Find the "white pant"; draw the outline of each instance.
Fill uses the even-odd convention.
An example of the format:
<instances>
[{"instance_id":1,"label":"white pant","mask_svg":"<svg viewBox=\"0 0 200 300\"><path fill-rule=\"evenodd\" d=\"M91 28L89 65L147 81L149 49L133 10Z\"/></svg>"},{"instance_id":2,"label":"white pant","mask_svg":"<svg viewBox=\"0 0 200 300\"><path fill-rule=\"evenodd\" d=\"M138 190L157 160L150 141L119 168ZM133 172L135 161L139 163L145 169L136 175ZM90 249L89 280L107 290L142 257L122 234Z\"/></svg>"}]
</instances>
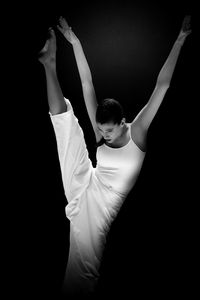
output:
<instances>
[{"instance_id":1,"label":"white pant","mask_svg":"<svg viewBox=\"0 0 200 300\"><path fill-rule=\"evenodd\" d=\"M106 234L114 217L115 217L124 199L104 185L95 175L95 171L89 158L82 130L73 112L72 106L69 101L65 99L68 106L68 111L58 115L51 115L51 118L55 133L64 189L68 203L66 207L66 214L70 222L70 246L68 263L63 287L66 294L86 294L93 291L97 282L99 274L98 271L105 243Z\"/></svg>"}]
</instances>

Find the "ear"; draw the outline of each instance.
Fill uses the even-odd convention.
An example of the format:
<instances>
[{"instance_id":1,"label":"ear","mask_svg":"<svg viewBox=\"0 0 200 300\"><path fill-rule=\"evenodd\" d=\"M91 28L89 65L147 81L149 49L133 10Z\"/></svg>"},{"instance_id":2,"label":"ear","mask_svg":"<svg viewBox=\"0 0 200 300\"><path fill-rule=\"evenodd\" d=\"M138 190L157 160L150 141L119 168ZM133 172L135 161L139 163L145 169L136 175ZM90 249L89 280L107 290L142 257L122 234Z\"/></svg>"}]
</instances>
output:
<instances>
[{"instance_id":1,"label":"ear","mask_svg":"<svg viewBox=\"0 0 200 300\"><path fill-rule=\"evenodd\" d=\"M124 126L125 122L126 122L126 118L122 118L121 123L121 124L119 125Z\"/></svg>"}]
</instances>

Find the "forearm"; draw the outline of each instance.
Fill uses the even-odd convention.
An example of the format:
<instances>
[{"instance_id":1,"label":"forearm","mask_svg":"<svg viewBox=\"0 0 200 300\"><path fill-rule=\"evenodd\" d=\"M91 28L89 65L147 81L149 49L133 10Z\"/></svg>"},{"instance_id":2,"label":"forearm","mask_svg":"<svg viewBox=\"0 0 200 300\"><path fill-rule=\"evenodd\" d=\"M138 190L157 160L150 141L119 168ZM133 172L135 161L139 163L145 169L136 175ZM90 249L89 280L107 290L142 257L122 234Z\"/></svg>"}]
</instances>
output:
<instances>
[{"instance_id":1,"label":"forearm","mask_svg":"<svg viewBox=\"0 0 200 300\"><path fill-rule=\"evenodd\" d=\"M192 16L188 15L184 17L184 18L181 29L177 38L173 46L167 59L158 76L157 81L157 85L167 85L169 86L179 55L182 47L184 43L186 38L191 32L191 28L190 23L191 17Z\"/></svg>"},{"instance_id":2,"label":"forearm","mask_svg":"<svg viewBox=\"0 0 200 300\"><path fill-rule=\"evenodd\" d=\"M177 39L174 44L170 52L168 57L163 66L158 76L157 81L158 86L159 84L170 85L170 82L179 56L183 43L181 42Z\"/></svg>"},{"instance_id":3,"label":"forearm","mask_svg":"<svg viewBox=\"0 0 200 300\"><path fill-rule=\"evenodd\" d=\"M89 82L92 82L92 78L90 69L87 61L81 44L79 40L72 44L75 57L79 73L82 85L83 85Z\"/></svg>"}]
</instances>

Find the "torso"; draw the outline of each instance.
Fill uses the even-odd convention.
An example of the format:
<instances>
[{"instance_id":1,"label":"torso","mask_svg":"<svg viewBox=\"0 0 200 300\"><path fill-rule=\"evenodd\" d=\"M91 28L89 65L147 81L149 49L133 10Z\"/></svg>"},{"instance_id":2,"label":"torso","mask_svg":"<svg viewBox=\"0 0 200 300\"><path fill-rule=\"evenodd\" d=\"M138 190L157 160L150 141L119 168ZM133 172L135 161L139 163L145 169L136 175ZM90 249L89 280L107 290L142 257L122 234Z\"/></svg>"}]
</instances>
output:
<instances>
[{"instance_id":1,"label":"torso","mask_svg":"<svg viewBox=\"0 0 200 300\"><path fill-rule=\"evenodd\" d=\"M116 143L111 145L110 142L108 146L108 144L104 143L97 148L97 165L95 169L95 173L97 178L105 185L110 189L119 193L122 195L126 195L134 185L136 181L143 163L145 155L145 151L139 148L133 139L131 133L131 124L127 124L124 128L124 132L122 135L120 140Z\"/></svg>"}]
</instances>

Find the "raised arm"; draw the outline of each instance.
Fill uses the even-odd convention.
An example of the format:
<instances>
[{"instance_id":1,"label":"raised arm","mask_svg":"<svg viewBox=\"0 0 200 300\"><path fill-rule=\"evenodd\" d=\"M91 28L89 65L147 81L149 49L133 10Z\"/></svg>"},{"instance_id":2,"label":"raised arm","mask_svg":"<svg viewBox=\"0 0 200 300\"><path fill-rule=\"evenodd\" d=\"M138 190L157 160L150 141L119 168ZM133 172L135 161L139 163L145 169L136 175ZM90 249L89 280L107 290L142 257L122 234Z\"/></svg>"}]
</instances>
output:
<instances>
[{"instance_id":1,"label":"raised arm","mask_svg":"<svg viewBox=\"0 0 200 300\"><path fill-rule=\"evenodd\" d=\"M156 85L154 90L148 102L142 110L141 110L132 123L132 133L139 137L137 138L142 140L148 129L160 106L164 98L166 92L170 85L170 83L181 49L184 43L187 36L191 33L190 26L190 16L186 16L183 21L181 29L179 34L161 70L158 75Z\"/></svg>"},{"instance_id":2,"label":"raised arm","mask_svg":"<svg viewBox=\"0 0 200 300\"><path fill-rule=\"evenodd\" d=\"M74 33L71 28L63 17L60 17L59 22L60 26L59 24L57 27L61 32L67 40L69 42L72 44L75 57L80 77L81 81L83 94L85 103L90 120L95 133L96 141L99 142L101 138L101 136L99 132L98 131L95 119L96 114L97 104L96 96L92 80L92 77L91 72L84 53L82 46L80 41Z\"/></svg>"}]
</instances>

